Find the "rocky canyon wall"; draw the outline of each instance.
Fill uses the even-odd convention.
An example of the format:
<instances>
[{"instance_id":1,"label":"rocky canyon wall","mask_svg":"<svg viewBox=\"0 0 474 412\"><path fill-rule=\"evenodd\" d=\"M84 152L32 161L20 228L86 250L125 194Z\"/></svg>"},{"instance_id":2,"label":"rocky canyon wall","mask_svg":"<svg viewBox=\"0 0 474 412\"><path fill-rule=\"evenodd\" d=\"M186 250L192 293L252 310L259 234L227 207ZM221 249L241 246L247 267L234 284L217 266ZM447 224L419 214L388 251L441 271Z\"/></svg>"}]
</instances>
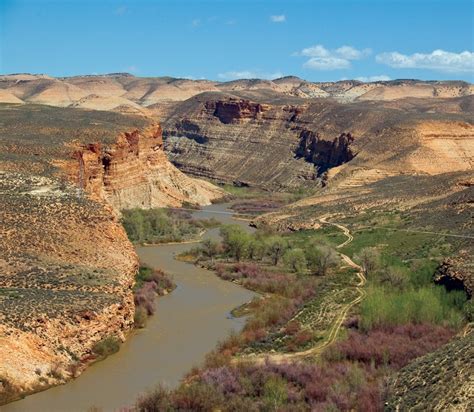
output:
<instances>
[{"instance_id":1,"label":"rocky canyon wall","mask_svg":"<svg viewBox=\"0 0 474 412\"><path fill-rule=\"evenodd\" d=\"M132 288L139 260L118 219L120 208L178 206L185 202L205 205L222 194L221 190L209 183L187 177L168 161L164 152L160 126L142 118L102 112L35 106L0 105L0 138L2 143L0 155L0 404L22 394L59 384L78 375L94 359L93 346L104 338L113 337L123 340L133 325L134 306Z\"/></svg>"},{"instance_id":2,"label":"rocky canyon wall","mask_svg":"<svg viewBox=\"0 0 474 412\"><path fill-rule=\"evenodd\" d=\"M112 145L104 145L98 142L81 146L74 151L69 161L63 163L62 168L72 181L81 189L99 199L105 200L117 210L133 208L172 207L180 207L184 201L200 205L208 205L213 200L223 195L223 191L208 182L188 177L169 162L163 150L162 130L160 125L154 124L141 130L137 129L127 132L120 133Z\"/></svg>"},{"instance_id":3,"label":"rocky canyon wall","mask_svg":"<svg viewBox=\"0 0 474 412\"><path fill-rule=\"evenodd\" d=\"M449 171L469 170L473 168L472 157L462 147L471 149L474 134L472 122L472 96L435 101L418 99L389 102L363 102L342 104L329 99L296 100L272 99L267 96L253 94L253 99L221 93L203 93L184 102L175 104L163 114L165 148L171 161L181 170L196 176L203 176L231 183L243 184L276 190L286 190L304 185L313 187L324 183L342 171L345 177L355 171L370 175L369 180L377 176L405 173L418 173L437 174L446 172L442 165L449 161Z\"/></svg>"}]
</instances>

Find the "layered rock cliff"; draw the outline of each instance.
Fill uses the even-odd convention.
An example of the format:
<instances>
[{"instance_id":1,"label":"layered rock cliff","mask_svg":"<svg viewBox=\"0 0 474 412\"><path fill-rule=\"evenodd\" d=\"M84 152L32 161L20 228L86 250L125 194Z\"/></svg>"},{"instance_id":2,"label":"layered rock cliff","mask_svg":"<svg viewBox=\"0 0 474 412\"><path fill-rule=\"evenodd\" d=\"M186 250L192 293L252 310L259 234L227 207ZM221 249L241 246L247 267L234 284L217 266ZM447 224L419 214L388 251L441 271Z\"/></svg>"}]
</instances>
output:
<instances>
[{"instance_id":1,"label":"layered rock cliff","mask_svg":"<svg viewBox=\"0 0 474 412\"><path fill-rule=\"evenodd\" d=\"M36 106L22 106L0 105L0 137L2 144L0 154L0 402L11 400L15 395L56 385L79 374L95 358L92 349L95 343L110 336L123 340L133 325L134 306L132 288L139 261L118 219L120 209L138 207L180 206L184 201L199 204L208 204L212 199L221 195L222 191L208 183L189 178L170 164L164 153L160 126L141 118L110 113Z\"/></svg>"},{"instance_id":2,"label":"layered rock cliff","mask_svg":"<svg viewBox=\"0 0 474 412\"><path fill-rule=\"evenodd\" d=\"M474 129L472 123L472 97L439 101L415 99L384 103L364 102L345 104L319 99L308 100L296 99L285 101L253 96L255 100L241 96L218 93L203 93L168 109L163 121L165 148L171 161L183 171L198 176L204 176L228 182L236 182L272 189L287 189L301 185L314 186L326 171L330 180L337 175L350 186L350 180L373 181L388 175L408 173L442 174L448 171L470 171L473 166L472 156Z\"/></svg>"},{"instance_id":3,"label":"layered rock cliff","mask_svg":"<svg viewBox=\"0 0 474 412\"><path fill-rule=\"evenodd\" d=\"M172 207L181 206L183 202L187 202L202 205L208 205L212 200L222 196L224 192L208 182L191 178L185 175L169 162L163 150L162 131L160 125L152 125L142 130L135 129L129 132L120 133L114 143L110 145L104 145L100 143L87 144L77 148L73 153L71 160L61 165L69 177L82 190L100 199L104 199L117 210L133 208Z\"/></svg>"}]
</instances>

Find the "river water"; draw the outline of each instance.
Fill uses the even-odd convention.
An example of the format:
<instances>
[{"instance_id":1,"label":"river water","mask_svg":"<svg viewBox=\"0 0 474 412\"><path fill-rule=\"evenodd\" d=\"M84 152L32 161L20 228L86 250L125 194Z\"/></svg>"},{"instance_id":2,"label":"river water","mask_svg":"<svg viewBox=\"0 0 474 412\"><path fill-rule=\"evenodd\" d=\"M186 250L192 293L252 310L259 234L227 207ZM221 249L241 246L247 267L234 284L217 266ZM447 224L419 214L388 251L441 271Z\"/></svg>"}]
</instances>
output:
<instances>
[{"instance_id":1,"label":"river water","mask_svg":"<svg viewBox=\"0 0 474 412\"><path fill-rule=\"evenodd\" d=\"M203 361L206 353L214 349L218 341L223 339L233 331L238 331L243 327L244 319L235 319L230 316L230 310L252 299L253 293L230 282L221 280L211 272L188 263L175 260L173 256L191 248L193 244L174 244L137 247L137 252L142 263L159 268L172 275L177 287L171 294L157 299L157 309L155 315L149 318L146 328L132 333L122 346L119 352L102 361L92 365L78 378L63 385L29 396L22 400L0 407L1 412L36 411L46 412L65 411L86 411L92 407L99 408L104 411L113 411L132 404L141 393L161 383L171 388L177 385L186 372ZM192 213L197 218L214 218L225 224L230 223L238 224L250 231L251 229L246 222L234 220L224 204L207 206L203 210ZM218 238L218 229L210 229L203 237Z\"/></svg>"}]
</instances>

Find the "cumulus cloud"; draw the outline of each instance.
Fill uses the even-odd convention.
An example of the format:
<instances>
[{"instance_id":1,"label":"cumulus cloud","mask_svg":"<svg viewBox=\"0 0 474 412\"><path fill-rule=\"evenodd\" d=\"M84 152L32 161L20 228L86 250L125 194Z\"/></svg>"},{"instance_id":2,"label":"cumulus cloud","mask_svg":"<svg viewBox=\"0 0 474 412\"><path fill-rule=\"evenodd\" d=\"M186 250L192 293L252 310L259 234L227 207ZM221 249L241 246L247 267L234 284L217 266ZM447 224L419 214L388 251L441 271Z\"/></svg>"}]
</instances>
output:
<instances>
[{"instance_id":1,"label":"cumulus cloud","mask_svg":"<svg viewBox=\"0 0 474 412\"><path fill-rule=\"evenodd\" d=\"M294 55L299 56L310 57L303 65L303 67L318 70L347 69L351 67L351 61L355 60L359 60L371 54L371 49L357 49L351 46L344 45L336 49L328 49L319 44L304 49L294 54Z\"/></svg>"},{"instance_id":2,"label":"cumulus cloud","mask_svg":"<svg viewBox=\"0 0 474 412\"><path fill-rule=\"evenodd\" d=\"M230 71L218 74L218 77L223 80L251 79L257 79L255 78L264 79L269 79L269 80L278 78L283 77L283 73L279 72L279 71L271 73L267 73L259 71L249 70L244 70L240 71Z\"/></svg>"},{"instance_id":3,"label":"cumulus cloud","mask_svg":"<svg viewBox=\"0 0 474 412\"><path fill-rule=\"evenodd\" d=\"M304 68L319 70L324 70L345 69L350 68L351 64L349 60L344 59L336 57L313 57L306 61L303 65Z\"/></svg>"},{"instance_id":4,"label":"cumulus cloud","mask_svg":"<svg viewBox=\"0 0 474 412\"><path fill-rule=\"evenodd\" d=\"M283 13L282 15L274 15L270 16L270 20L274 23L282 23L286 21L286 17Z\"/></svg>"},{"instance_id":5,"label":"cumulus cloud","mask_svg":"<svg viewBox=\"0 0 474 412\"><path fill-rule=\"evenodd\" d=\"M474 73L474 52L464 51L460 53L454 53L438 49L430 53L415 53L410 55L406 55L398 52L381 53L376 56L376 62L395 68L405 68L428 69L437 71L454 73L469 72Z\"/></svg>"},{"instance_id":6,"label":"cumulus cloud","mask_svg":"<svg viewBox=\"0 0 474 412\"><path fill-rule=\"evenodd\" d=\"M363 82L369 82L388 81L392 79L389 76L385 75L375 75L373 76L367 76L369 77L364 76L355 78L355 80L357 80Z\"/></svg>"}]
</instances>

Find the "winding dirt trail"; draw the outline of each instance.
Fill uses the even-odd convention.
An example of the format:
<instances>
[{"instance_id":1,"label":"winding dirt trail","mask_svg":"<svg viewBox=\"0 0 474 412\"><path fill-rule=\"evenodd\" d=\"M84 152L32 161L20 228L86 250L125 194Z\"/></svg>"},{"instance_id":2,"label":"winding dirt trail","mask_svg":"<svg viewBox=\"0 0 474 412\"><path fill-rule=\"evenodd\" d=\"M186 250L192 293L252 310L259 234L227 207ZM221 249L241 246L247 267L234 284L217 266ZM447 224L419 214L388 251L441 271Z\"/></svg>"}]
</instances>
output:
<instances>
[{"instance_id":1,"label":"winding dirt trail","mask_svg":"<svg viewBox=\"0 0 474 412\"><path fill-rule=\"evenodd\" d=\"M267 353L255 355L242 356L234 359L237 362L250 362L258 364L262 364L268 361L274 363L280 363L294 359L301 359L315 356L320 354L325 348L334 343L341 328L347 314L352 307L360 302L365 298L366 294L364 287L366 283L366 279L361 266L357 264L348 256L340 252L338 252L342 260L351 267L357 269L357 275L359 282L355 287L359 295L355 299L343 306L332 326L326 340L320 344L313 347L307 350L293 353ZM342 248L353 241L353 237L348 228L340 224L332 222L328 222L324 216L320 221L322 224L326 224L334 226L342 230L347 239L336 247L338 249Z\"/></svg>"}]
</instances>

